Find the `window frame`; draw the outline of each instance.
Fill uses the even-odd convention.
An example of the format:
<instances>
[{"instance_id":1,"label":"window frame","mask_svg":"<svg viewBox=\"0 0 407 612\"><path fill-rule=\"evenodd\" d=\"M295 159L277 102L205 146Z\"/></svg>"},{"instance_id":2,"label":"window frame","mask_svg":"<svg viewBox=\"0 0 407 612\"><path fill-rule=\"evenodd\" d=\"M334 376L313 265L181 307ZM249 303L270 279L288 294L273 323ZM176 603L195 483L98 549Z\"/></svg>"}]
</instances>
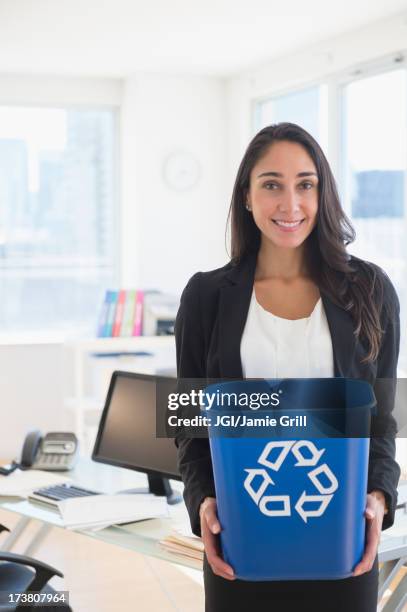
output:
<instances>
[{"instance_id":1,"label":"window frame","mask_svg":"<svg viewBox=\"0 0 407 612\"><path fill-rule=\"evenodd\" d=\"M350 84L362 79L381 75L394 70L398 67L404 66L404 69L407 74L407 64L406 59L403 53L398 53L365 63L356 65L351 69L337 74L334 78L335 82L338 114L337 113L336 121L339 127L338 131L337 152L337 179L340 190L341 201L343 204L345 212L350 215L350 203L346 193L346 169L344 155L346 144L345 128L346 124L345 95L345 88ZM405 211L406 209L405 222L407 217L407 185L406 183L405 194Z\"/></svg>"}]
</instances>

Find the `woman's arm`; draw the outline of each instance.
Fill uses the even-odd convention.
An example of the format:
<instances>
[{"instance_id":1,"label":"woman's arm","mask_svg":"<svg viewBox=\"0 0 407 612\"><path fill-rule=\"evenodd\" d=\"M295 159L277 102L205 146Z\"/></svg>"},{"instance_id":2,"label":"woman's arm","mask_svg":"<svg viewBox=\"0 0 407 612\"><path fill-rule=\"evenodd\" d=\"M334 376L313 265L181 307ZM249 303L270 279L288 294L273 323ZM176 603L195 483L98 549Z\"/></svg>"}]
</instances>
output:
<instances>
[{"instance_id":1,"label":"woman's arm","mask_svg":"<svg viewBox=\"0 0 407 612\"><path fill-rule=\"evenodd\" d=\"M205 355L205 340L203 332L199 291L199 285L201 273L196 273L189 281L182 294L180 304L175 323L175 332L177 363L177 379L192 378L206 378ZM185 486L183 495L189 515L192 530L195 535L201 536L200 517L200 507L203 500L207 497L215 497L215 491L211 459L208 438L185 438L182 430L176 435L175 442L178 448L178 466Z\"/></svg>"},{"instance_id":2,"label":"woman's arm","mask_svg":"<svg viewBox=\"0 0 407 612\"><path fill-rule=\"evenodd\" d=\"M400 475L400 468L395 459L395 438L397 431L397 425L392 413L394 406L397 376L397 364L399 352L400 336L399 300L392 284L386 276L385 283L385 300L389 306L386 318L384 322L384 333L377 362L377 373L374 388L377 401L377 415L372 417L368 481L368 493L375 491L382 491L385 498L387 512L384 516L382 529L388 529L393 523L397 500L397 487Z\"/></svg>"}]
</instances>

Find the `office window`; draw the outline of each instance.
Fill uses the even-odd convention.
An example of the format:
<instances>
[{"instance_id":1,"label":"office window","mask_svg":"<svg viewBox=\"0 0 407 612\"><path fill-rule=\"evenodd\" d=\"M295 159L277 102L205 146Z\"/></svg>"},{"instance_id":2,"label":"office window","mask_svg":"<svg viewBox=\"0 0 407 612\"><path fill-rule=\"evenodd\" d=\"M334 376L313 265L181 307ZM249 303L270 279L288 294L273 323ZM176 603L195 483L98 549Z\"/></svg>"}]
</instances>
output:
<instances>
[{"instance_id":1,"label":"office window","mask_svg":"<svg viewBox=\"0 0 407 612\"><path fill-rule=\"evenodd\" d=\"M397 70L368 78L361 79L351 83L344 89L345 145L346 173L348 201L351 205L351 214L354 219L400 219L404 217L404 182L406 167L407 136L406 125L405 70Z\"/></svg>"},{"instance_id":2,"label":"office window","mask_svg":"<svg viewBox=\"0 0 407 612\"><path fill-rule=\"evenodd\" d=\"M115 280L115 195L114 175L115 110L111 109L32 108L0 106L0 331L57 329L95 331L98 312L105 288Z\"/></svg>"},{"instance_id":3,"label":"office window","mask_svg":"<svg viewBox=\"0 0 407 612\"><path fill-rule=\"evenodd\" d=\"M257 102L255 108L254 120L256 132L262 128L273 123L286 122L290 122L298 124L312 134L324 148L326 141L326 87L323 85L296 91L288 94L277 96L273 96L265 100Z\"/></svg>"},{"instance_id":4,"label":"office window","mask_svg":"<svg viewBox=\"0 0 407 612\"><path fill-rule=\"evenodd\" d=\"M343 121L344 125L342 154L343 164L342 189L344 206L351 219L357 234L356 242L350 247L350 251L356 255L379 264L389 275L398 290L402 308L402 320L405 319L407 300L406 265L407 261L406 240L407 219L406 214L407 118L406 69L398 69L352 81L343 88L342 95ZM407 371L407 350L402 342L399 364L402 370Z\"/></svg>"}]
</instances>

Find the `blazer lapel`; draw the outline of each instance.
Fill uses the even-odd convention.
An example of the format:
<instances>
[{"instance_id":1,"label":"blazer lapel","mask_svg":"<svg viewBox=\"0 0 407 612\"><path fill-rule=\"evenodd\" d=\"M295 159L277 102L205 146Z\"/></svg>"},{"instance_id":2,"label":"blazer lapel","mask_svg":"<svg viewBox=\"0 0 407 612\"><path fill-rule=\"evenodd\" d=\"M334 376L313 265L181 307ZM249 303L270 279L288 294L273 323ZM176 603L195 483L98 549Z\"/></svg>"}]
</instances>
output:
<instances>
[{"instance_id":1,"label":"blazer lapel","mask_svg":"<svg viewBox=\"0 0 407 612\"><path fill-rule=\"evenodd\" d=\"M253 253L238 264L228 273L227 278L228 284L220 288L219 320L220 366L220 374L222 378L243 378L243 374L240 353L240 344L248 312L253 287L255 270L257 258L257 253Z\"/></svg>"}]
</instances>

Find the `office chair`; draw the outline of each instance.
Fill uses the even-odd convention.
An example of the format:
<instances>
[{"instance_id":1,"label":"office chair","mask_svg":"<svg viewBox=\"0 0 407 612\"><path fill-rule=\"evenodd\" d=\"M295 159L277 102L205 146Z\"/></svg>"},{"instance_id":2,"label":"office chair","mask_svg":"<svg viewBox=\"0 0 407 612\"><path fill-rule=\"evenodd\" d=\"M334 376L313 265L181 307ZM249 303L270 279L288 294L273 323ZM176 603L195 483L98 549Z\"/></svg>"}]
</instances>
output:
<instances>
[{"instance_id":1,"label":"office chair","mask_svg":"<svg viewBox=\"0 0 407 612\"><path fill-rule=\"evenodd\" d=\"M46 584L55 574L63 578L63 574L58 570L40 561L23 555L7 552L0 551L0 593L27 593L31 591L39 592L48 594L55 593L54 589ZM49 612L72 612L71 608L66 604L51 605L45 606L39 602L28 606L25 604L24 606L9 602L7 595L2 595L2 599L0 599L0 612L39 612L42 610ZM0 532L10 530L1 524L0 524ZM34 572L28 568L34 568Z\"/></svg>"}]
</instances>

